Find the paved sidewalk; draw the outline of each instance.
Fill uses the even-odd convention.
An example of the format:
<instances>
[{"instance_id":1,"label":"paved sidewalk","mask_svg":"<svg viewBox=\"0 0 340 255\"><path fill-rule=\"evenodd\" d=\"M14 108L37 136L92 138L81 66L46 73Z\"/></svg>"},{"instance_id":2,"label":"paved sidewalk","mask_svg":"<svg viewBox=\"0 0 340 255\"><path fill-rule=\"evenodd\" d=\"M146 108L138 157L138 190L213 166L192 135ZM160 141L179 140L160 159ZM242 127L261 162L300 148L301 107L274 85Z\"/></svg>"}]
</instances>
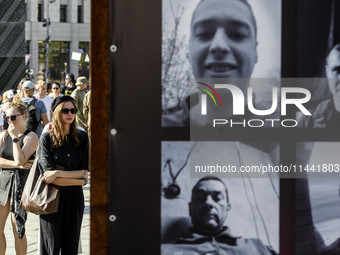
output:
<instances>
[{"instance_id":1,"label":"paved sidewalk","mask_svg":"<svg viewBox=\"0 0 340 255\"><path fill-rule=\"evenodd\" d=\"M82 225L81 234L82 254L86 255L90 254L90 246L89 248L90 240L90 191L89 193L90 188L90 184L87 184L85 187L83 187L85 202L85 208L83 220ZM26 233L28 245L28 250L27 254L32 254L36 255L38 251L38 246L39 224L39 216L28 212L28 218L26 224ZM14 238L12 230L12 225L10 221L10 217L9 216L6 223L5 232L7 244L6 255L16 255L14 245ZM90 178L88 182L90 183Z\"/></svg>"}]
</instances>

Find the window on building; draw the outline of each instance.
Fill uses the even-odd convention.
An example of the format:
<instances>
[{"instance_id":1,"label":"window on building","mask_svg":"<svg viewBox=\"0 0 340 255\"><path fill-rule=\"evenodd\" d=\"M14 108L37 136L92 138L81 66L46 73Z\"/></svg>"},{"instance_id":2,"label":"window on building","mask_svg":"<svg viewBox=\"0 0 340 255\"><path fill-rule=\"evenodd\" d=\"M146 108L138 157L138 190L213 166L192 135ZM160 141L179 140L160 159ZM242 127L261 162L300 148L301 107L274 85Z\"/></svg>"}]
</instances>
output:
<instances>
[{"instance_id":1,"label":"window on building","mask_svg":"<svg viewBox=\"0 0 340 255\"><path fill-rule=\"evenodd\" d=\"M83 10L82 12L83 9L81 5L78 5L78 23L83 23Z\"/></svg>"},{"instance_id":2,"label":"window on building","mask_svg":"<svg viewBox=\"0 0 340 255\"><path fill-rule=\"evenodd\" d=\"M64 22L68 21L66 19L66 13L67 5L60 5L60 22L66 23Z\"/></svg>"},{"instance_id":3,"label":"window on building","mask_svg":"<svg viewBox=\"0 0 340 255\"><path fill-rule=\"evenodd\" d=\"M30 41L25 41L25 54L30 54Z\"/></svg>"},{"instance_id":4,"label":"window on building","mask_svg":"<svg viewBox=\"0 0 340 255\"><path fill-rule=\"evenodd\" d=\"M49 47L49 81L57 81L60 83L64 83L65 73L69 72L68 68L70 59L70 42L55 41L51 41ZM46 41L39 41L39 70L46 69Z\"/></svg>"},{"instance_id":5,"label":"window on building","mask_svg":"<svg viewBox=\"0 0 340 255\"><path fill-rule=\"evenodd\" d=\"M38 22L42 22L43 20L43 5L41 4L37 4L37 20Z\"/></svg>"},{"instance_id":6,"label":"window on building","mask_svg":"<svg viewBox=\"0 0 340 255\"><path fill-rule=\"evenodd\" d=\"M82 55L81 59L78 63L78 76L87 76L85 77L89 78L89 42L79 42L79 47L78 52L83 54Z\"/></svg>"}]
</instances>

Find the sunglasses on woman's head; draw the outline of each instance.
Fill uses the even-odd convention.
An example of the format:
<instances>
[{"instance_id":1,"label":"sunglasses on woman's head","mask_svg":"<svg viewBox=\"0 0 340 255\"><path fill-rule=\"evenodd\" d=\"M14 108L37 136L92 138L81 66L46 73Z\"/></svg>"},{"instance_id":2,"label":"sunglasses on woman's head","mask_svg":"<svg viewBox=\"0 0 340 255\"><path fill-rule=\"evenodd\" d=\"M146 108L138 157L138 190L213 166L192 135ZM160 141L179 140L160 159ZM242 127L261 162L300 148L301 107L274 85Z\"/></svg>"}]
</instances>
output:
<instances>
[{"instance_id":1,"label":"sunglasses on woman's head","mask_svg":"<svg viewBox=\"0 0 340 255\"><path fill-rule=\"evenodd\" d=\"M77 108L72 108L70 109L66 108L62 108L61 111L62 113L67 114L70 112L73 114L76 114L78 110Z\"/></svg>"},{"instance_id":2,"label":"sunglasses on woman's head","mask_svg":"<svg viewBox=\"0 0 340 255\"><path fill-rule=\"evenodd\" d=\"M19 114L17 115L6 116L7 121L11 120L12 121L16 121L17 116L19 116L23 114Z\"/></svg>"}]
</instances>

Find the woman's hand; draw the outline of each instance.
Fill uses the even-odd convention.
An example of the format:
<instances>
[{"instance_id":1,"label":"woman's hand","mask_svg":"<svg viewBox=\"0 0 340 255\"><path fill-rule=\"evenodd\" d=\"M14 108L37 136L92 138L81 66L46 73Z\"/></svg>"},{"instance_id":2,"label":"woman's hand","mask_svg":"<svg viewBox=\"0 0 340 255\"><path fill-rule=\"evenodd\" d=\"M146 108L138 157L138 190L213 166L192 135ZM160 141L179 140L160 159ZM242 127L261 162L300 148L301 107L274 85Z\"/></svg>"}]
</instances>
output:
<instances>
[{"instance_id":1,"label":"woman's hand","mask_svg":"<svg viewBox=\"0 0 340 255\"><path fill-rule=\"evenodd\" d=\"M25 163L21 166L18 168L28 170L32 167L32 162L27 162Z\"/></svg>"},{"instance_id":2,"label":"woman's hand","mask_svg":"<svg viewBox=\"0 0 340 255\"><path fill-rule=\"evenodd\" d=\"M42 179L40 180L42 181L49 184L50 183L54 181L57 177L57 171L53 170L49 171L46 171L44 174Z\"/></svg>"},{"instance_id":3,"label":"woman's hand","mask_svg":"<svg viewBox=\"0 0 340 255\"><path fill-rule=\"evenodd\" d=\"M18 138L19 134L19 129L15 127L13 123L9 123L8 130L7 128L9 135L13 138Z\"/></svg>"},{"instance_id":4,"label":"woman's hand","mask_svg":"<svg viewBox=\"0 0 340 255\"><path fill-rule=\"evenodd\" d=\"M88 178L88 171L86 169L85 172L83 176L83 178L89 179Z\"/></svg>"}]
</instances>

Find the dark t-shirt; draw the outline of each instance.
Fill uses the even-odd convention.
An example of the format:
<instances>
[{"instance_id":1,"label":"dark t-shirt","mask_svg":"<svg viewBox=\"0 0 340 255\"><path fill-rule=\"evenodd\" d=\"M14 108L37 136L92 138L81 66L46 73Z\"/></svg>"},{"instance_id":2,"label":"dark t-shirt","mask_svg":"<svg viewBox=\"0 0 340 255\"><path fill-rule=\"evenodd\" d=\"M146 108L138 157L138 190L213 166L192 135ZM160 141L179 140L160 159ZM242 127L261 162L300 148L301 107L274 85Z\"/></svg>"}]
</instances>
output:
<instances>
[{"instance_id":1,"label":"dark t-shirt","mask_svg":"<svg viewBox=\"0 0 340 255\"><path fill-rule=\"evenodd\" d=\"M77 148L73 139L69 136L62 147L58 149L54 149L51 153L51 142L49 133L43 133L39 141L39 146L38 153L40 168L43 172L56 169L56 165L59 165L65 167L65 170L80 170L89 169L89 141L87 133L83 131L79 131L79 136L80 144Z\"/></svg>"},{"instance_id":2,"label":"dark t-shirt","mask_svg":"<svg viewBox=\"0 0 340 255\"><path fill-rule=\"evenodd\" d=\"M77 88L77 86L71 87L69 87L65 85L61 90L61 93L68 96L71 96L72 92Z\"/></svg>"}]
</instances>

